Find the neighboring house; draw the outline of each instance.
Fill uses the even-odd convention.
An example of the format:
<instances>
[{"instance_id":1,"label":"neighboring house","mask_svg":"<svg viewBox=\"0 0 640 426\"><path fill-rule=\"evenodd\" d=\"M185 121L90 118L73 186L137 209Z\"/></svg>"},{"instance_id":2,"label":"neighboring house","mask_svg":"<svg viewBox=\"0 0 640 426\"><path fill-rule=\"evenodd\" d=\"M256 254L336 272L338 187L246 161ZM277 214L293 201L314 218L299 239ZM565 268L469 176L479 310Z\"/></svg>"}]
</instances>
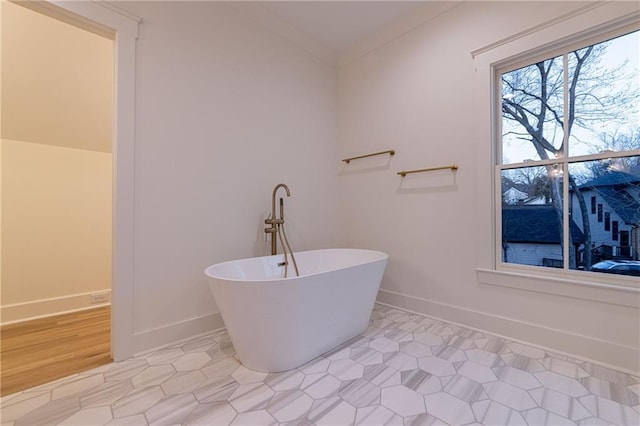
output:
<instances>
[{"instance_id":1,"label":"neighboring house","mask_svg":"<svg viewBox=\"0 0 640 426\"><path fill-rule=\"evenodd\" d=\"M563 267L561 239L561 221L557 211L553 206L537 205L521 206L504 206L502 210L502 254L503 262L539 266ZM577 258L580 246L584 244L584 235L575 222L571 220L570 227L575 253Z\"/></svg>"},{"instance_id":2,"label":"neighboring house","mask_svg":"<svg viewBox=\"0 0 640 426\"><path fill-rule=\"evenodd\" d=\"M516 187L512 187L503 192L503 199L506 204L512 205L527 199L530 198L528 194L515 188Z\"/></svg>"},{"instance_id":3,"label":"neighboring house","mask_svg":"<svg viewBox=\"0 0 640 426\"><path fill-rule=\"evenodd\" d=\"M546 205L550 204L545 196L532 196L534 197L530 197L523 201L524 206L525 205Z\"/></svg>"},{"instance_id":4,"label":"neighboring house","mask_svg":"<svg viewBox=\"0 0 640 426\"><path fill-rule=\"evenodd\" d=\"M587 207L589 219L592 249L594 254L594 262L604 259L610 259L615 258L640 260L640 175L616 171L612 171L601 177L593 179L579 186ZM580 210L576 195L572 193L572 207L573 217L582 231L583 227Z\"/></svg>"}]
</instances>

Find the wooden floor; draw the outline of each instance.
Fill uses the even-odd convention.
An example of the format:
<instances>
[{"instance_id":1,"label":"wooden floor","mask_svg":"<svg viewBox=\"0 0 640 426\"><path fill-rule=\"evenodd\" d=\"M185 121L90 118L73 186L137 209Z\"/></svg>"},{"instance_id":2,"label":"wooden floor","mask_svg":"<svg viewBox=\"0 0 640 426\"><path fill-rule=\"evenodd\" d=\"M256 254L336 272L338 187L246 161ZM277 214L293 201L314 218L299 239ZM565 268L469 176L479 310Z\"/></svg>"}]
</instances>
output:
<instances>
[{"instance_id":1,"label":"wooden floor","mask_svg":"<svg viewBox=\"0 0 640 426\"><path fill-rule=\"evenodd\" d=\"M16 392L111 362L110 353L110 306L2 326L0 330L0 395L4 396Z\"/></svg>"}]
</instances>

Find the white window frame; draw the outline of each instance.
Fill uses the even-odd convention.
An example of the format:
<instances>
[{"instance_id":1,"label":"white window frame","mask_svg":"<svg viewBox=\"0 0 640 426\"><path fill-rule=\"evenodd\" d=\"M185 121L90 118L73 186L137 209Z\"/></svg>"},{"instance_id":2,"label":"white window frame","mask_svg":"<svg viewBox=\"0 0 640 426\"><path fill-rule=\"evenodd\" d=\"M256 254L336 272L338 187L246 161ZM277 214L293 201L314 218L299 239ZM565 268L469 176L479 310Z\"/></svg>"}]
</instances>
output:
<instances>
[{"instance_id":1,"label":"white window frame","mask_svg":"<svg viewBox=\"0 0 640 426\"><path fill-rule=\"evenodd\" d=\"M477 113L477 134L481 135L478 148L478 216L478 260L477 277L479 283L519 289L633 307L640 307L640 281L633 277L505 263L502 263L500 235L497 231L501 228L500 173L502 167L513 168L522 167L523 163L498 166L501 138L500 125L502 118L500 106L501 91L499 77L503 72L533 63L538 60L555 56L566 50L571 50L606 40L639 29L640 13L636 4L612 2L591 4L558 18L471 52L476 72L474 109ZM597 155L547 160L535 165L561 163L566 175L568 163L611 157L611 154ZM623 153L618 156L640 155L639 150ZM565 219L565 233L570 223Z\"/></svg>"}]
</instances>

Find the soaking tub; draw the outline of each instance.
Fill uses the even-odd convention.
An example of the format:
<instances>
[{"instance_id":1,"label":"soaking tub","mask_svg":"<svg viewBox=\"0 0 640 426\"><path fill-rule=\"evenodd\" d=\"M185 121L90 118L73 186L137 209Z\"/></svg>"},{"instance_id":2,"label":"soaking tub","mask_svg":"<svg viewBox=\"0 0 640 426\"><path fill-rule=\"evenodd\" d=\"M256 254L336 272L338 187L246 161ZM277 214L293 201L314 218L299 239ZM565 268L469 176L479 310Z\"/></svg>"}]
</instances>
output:
<instances>
[{"instance_id":1,"label":"soaking tub","mask_svg":"<svg viewBox=\"0 0 640 426\"><path fill-rule=\"evenodd\" d=\"M290 370L307 362L364 331L367 327L388 257L385 253L370 250L352 249L325 249L294 253L300 273L298 278L289 266L289 278L283 278L283 267L278 265L283 261L283 254L231 261L210 266L205 270L212 291L226 327L241 362L248 368L262 372L276 372Z\"/></svg>"}]
</instances>

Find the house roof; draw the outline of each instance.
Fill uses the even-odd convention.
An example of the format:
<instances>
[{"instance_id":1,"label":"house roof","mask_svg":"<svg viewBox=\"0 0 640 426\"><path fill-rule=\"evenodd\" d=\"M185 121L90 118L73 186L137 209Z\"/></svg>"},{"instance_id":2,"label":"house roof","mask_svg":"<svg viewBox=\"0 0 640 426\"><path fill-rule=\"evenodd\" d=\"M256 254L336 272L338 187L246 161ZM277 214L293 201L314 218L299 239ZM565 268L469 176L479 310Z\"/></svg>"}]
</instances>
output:
<instances>
[{"instance_id":1,"label":"house roof","mask_svg":"<svg viewBox=\"0 0 640 426\"><path fill-rule=\"evenodd\" d=\"M504 242L521 243L556 244L561 244L561 221L557 212L553 206L530 205L526 206L504 206L502 212L502 237ZM574 245L584 243L584 234L572 219L570 222L570 230Z\"/></svg>"},{"instance_id":2,"label":"house roof","mask_svg":"<svg viewBox=\"0 0 640 426\"><path fill-rule=\"evenodd\" d=\"M640 224L640 202L633 197L627 190L604 186L602 187L593 188L609 205L620 217L626 224L632 225L636 225Z\"/></svg>"},{"instance_id":3,"label":"house roof","mask_svg":"<svg viewBox=\"0 0 640 426\"><path fill-rule=\"evenodd\" d=\"M612 171L603 176L591 180L579 186L579 190L592 190L599 194L627 225L636 225L640 223L640 201L634 197L626 188L630 186L640 186L640 175L633 174L617 171Z\"/></svg>"},{"instance_id":4,"label":"house roof","mask_svg":"<svg viewBox=\"0 0 640 426\"><path fill-rule=\"evenodd\" d=\"M600 177L591 180L579 186L579 189L590 189L594 187L609 186L627 185L636 183L640 183L640 175L636 175L628 173L617 171L611 171Z\"/></svg>"},{"instance_id":5,"label":"house roof","mask_svg":"<svg viewBox=\"0 0 640 426\"><path fill-rule=\"evenodd\" d=\"M528 195L526 192L521 191L514 187L512 187L507 190L503 192L503 195L509 194L510 195L520 196L527 199Z\"/></svg>"}]
</instances>

